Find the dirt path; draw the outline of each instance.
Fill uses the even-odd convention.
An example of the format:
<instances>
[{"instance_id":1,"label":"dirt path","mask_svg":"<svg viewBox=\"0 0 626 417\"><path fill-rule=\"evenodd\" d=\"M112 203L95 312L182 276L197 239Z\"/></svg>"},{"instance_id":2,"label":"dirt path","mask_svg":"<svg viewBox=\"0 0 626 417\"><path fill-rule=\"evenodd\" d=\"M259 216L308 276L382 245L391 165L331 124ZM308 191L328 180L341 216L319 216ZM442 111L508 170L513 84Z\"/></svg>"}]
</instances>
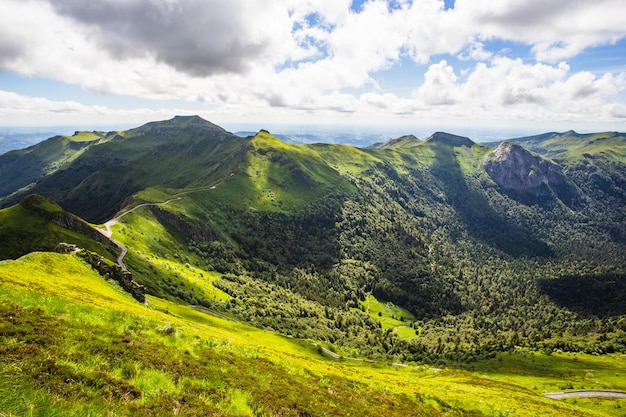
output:
<instances>
[{"instance_id":1,"label":"dirt path","mask_svg":"<svg viewBox=\"0 0 626 417\"><path fill-rule=\"evenodd\" d=\"M549 398L558 400L562 399L575 398L615 398L622 399L626 398L626 392L613 391L591 390L581 390L579 391L547 393L543 395Z\"/></svg>"},{"instance_id":2,"label":"dirt path","mask_svg":"<svg viewBox=\"0 0 626 417\"><path fill-rule=\"evenodd\" d=\"M104 224L104 229L99 227L95 229L111 240L111 242L119 248L121 252L117 259L117 263L125 272L127 269L123 261L127 253L127 248L117 241L112 238L112 226L118 223L122 217L142 207L151 206L159 206L168 204L174 201L181 200L183 195L215 189L218 184L194 190L190 190L175 194L169 199L163 202L149 203L142 203L121 213Z\"/></svg>"}]
</instances>

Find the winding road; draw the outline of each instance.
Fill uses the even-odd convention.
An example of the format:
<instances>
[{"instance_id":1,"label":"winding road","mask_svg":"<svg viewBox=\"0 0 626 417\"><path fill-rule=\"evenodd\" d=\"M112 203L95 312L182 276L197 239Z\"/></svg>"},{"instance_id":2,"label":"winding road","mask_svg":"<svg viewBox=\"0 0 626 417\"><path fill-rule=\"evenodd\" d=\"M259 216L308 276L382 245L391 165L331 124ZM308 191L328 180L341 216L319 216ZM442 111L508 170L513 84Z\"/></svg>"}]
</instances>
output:
<instances>
[{"instance_id":1,"label":"winding road","mask_svg":"<svg viewBox=\"0 0 626 417\"><path fill-rule=\"evenodd\" d=\"M219 182L211 186L194 190L190 190L175 194L169 199L163 202L149 203L142 203L119 214L110 220L103 224L104 228L98 227L97 230L109 239L113 244L119 248L121 252L117 259L118 264L124 271L128 271L123 261L127 253L127 248L119 242L112 238L113 233L112 228L122 217L142 207L151 206L159 206L168 204L174 201L181 200L183 195L215 189L219 183Z\"/></svg>"},{"instance_id":2,"label":"winding road","mask_svg":"<svg viewBox=\"0 0 626 417\"><path fill-rule=\"evenodd\" d=\"M626 392L613 391L593 390L579 390L581 391L560 392L550 393L546 393L543 395L549 398L558 400L562 399L575 398L609 398L626 399Z\"/></svg>"}]
</instances>

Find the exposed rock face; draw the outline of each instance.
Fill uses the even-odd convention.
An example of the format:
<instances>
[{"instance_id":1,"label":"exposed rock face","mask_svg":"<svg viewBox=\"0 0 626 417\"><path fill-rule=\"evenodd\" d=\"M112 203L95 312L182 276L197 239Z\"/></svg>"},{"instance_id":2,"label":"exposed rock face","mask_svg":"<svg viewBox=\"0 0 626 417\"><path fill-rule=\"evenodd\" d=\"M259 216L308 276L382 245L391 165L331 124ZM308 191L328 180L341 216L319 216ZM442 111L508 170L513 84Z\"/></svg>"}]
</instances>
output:
<instances>
[{"instance_id":1,"label":"exposed rock face","mask_svg":"<svg viewBox=\"0 0 626 417\"><path fill-rule=\"evenodd\" d=\"M526 150L517 144L509 142L502 142L495 150L489 153L484 157L482 165L486 172L497 184L506 189L514 191L521 195L537 198L546 198L554 195L558 198L564 197L572 192L571 188L565 179L558 165Z\"/></svg>"},{"instance_id":2,"label":"exposed rock face","mask_svg":"<svg viewBox=\"0 0 626 417\"><path fill-rule=\"evenodd\" d=\"M96 253L79 248L75 245L63 243L59 243L57 247L57 252L65 254L75 253L82 258L88 263L102 276L107 279L112 279L119 283L119 285L141 303L145 303L145 287L134 281L131 273L122 269L119 265L110 262Z\"/></svg>"}]
</instances>

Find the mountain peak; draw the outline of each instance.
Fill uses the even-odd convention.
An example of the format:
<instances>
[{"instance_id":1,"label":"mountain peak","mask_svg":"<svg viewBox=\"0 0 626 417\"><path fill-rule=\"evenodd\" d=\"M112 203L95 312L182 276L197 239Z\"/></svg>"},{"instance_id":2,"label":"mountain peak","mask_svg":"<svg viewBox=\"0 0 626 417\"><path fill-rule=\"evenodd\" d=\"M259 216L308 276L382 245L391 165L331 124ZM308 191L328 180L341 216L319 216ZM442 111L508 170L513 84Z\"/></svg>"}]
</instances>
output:
<instances>
[{"instance_id":1,"label":"mountain peak","mask_svg":"<svg viewBox=\"0 0 626 417\"><path fill-rule=\"evenodd\" d=\"M63 212L63 209L57 204L48 198L37 194L31 194L23 199L19 204L23 207L29 210L36 211L43 214L50 215L57 213Z\"/></svg>"},{"instance_id":2,"label":"mountain peak","mask_svg":"<svg viewBox=\"0 0 626 417\"><path fill-rule=\"evenodd\" d=\"M427 142L434 143L439 143L455 147L460 146L466 146L471 147L476 143L467 137L460 136L444 132L436 132L427 139Z\"/></svg>"},{"instance_id":3,"label":"mountain peak","mask_svg":"<svg viewBox=\"0 0 626 417\"><path fill-rule=\"evenodd\" d=\"M197 115L185 116L178 115L169 120L174 123L185 124L204 124L211 123Z\"/></svg>"},{"instance_id":4,"label":"mountain peak","mask_svg":"<svg viewBox=\"0 0 626 417\"><path fill-rule=\"evenodd\" d=\"M375 149L398 148L404 148L411 147L423 142L414 135L407 135L392 139L385 142L381 142L370 145L369 148Z\"/></svg>"},{"instance_id":5,"label":"mountain peak","mask_svg":"<svg viewBox=\"0 0 626 417\"><path fill-rule=\"evenodd\" d=\"M182 116L178 115L168 120L150 122L136 129L131 130L150 130L157 129L161 130L166 129L169 133L173 128L175 132L181 129L190 127L197 128L204 130L218 131L225 132L224 129L196 115L186 116Z\"/></svg>"},{"instance_id":6,"label":"mountain peak","mask_svg":"<svg viewBox=\"0 0 626 417\"><path fill-rule=\"evenodd\" d=\"M515 191L518 198L525 195L525 201L533 203L550 204L548 197L553 195L567 204L571 204L576 197L577 193L567 182L560 167L555 163L525 149L520 144L504 141L496 149L485 155L482 166L493 181L508 190Z\"/></svg>"}]
</instances>

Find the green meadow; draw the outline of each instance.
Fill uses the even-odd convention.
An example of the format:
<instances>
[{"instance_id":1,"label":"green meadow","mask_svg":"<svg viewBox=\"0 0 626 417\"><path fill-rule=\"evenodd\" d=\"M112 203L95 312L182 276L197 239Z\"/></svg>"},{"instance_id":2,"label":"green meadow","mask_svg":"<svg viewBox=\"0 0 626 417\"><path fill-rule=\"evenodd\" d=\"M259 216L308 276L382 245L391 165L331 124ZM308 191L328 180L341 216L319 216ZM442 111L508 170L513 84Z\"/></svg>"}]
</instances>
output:
<instances>
[{"instance_id":1,"label":"green meadow","mask_svg":"<svg viewBox=\"0 0 626 417\"><path fill-rule=\"evenodd\" d=\"M417 337L419 330L412 327L412 323L415 321L415 317L407 310L397 306L390 302L384 303L378 300L373 295L369 294L361 304L374 320L379 321L383 330L388 330L390 329L403 339L412 339Z\"/></svg>"},{"instance_id":2,"label":"green meadow","mask_svg":"<svg viewBox=\"0 0 626 417\"><path fill-rule=\"evenodd\" d=\"M210 415L238 416L281 415L551 416L619 416L625 400L550 400L542 392L574 388L626 389L623 356L619 355L542 354L523 351L500 355L493 360L474 363L465 370L449 368L441 369L427 365L337 360L321 354L314 342L286 337L238 322L214 316L199 309L150 296L146 305L138 303L114 284L104 279L76 256L47 253L32 253L19 259L0 262L0 358L0 408L3 416ZM410 319L403 310L368 299L372 312Z\"/></svg>"}]
</instances>

